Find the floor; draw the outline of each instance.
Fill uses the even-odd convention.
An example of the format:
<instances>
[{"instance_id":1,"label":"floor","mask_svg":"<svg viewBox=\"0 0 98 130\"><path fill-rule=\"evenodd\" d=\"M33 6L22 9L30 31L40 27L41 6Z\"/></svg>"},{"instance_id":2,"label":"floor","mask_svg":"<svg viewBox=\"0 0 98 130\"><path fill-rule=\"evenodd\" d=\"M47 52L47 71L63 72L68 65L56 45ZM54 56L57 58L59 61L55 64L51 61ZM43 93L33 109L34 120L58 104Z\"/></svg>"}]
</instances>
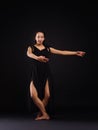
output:
<instances>
[{"instance_id":1,"label":"floor","mask_svg":"<svg viewBox=\"0 0 98 130\"><path fill-rule=\"evenodd\" d=\"M43 120L37 121L32 118L32 116L16 115L2 115L0 118L0 130L98 130L98 120L97 116L93 114L89 115L90 114L86 114L80 113L82 114L75 114L77 115L73 114L74 115L70 114L65 114L67 115L61 114L57 114L53 119L49 120Z\"/></svg>"}]
</instances>

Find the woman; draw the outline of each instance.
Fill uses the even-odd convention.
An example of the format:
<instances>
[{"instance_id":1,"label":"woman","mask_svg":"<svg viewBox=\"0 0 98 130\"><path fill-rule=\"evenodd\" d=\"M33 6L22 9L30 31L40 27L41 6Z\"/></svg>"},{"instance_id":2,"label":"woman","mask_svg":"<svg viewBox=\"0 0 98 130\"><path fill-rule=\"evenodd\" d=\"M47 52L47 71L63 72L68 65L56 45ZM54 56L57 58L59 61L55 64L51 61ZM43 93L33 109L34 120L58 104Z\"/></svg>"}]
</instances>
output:
<instances>
[{"instance_id":1,"label":"woman","mask_svg":"<svg viewBox=\"0 0 98 130\"><path fill-rule=\"evenodd\" d=\"M30 83L30 96L33 102L37 107L39 111L35 120L41 120L43 119L48 120L50 119L50 115L47 113L47 109L46 109L50 100L51 100L52 92L51 82L50 77L49 62L49 57L50 53L54 54L63 55L74 55L82 57L85 55L85 52L81 51L72 51L62 50L58 50L52 47L50 47L44 44L45 38L45 36L43 32L37 32L35 36L35 41L37 42L33 45L28 47L27 52L27 56L31 58L32 58L33 63L32 64L32 72Z\"/></svg>"}]
</instances>

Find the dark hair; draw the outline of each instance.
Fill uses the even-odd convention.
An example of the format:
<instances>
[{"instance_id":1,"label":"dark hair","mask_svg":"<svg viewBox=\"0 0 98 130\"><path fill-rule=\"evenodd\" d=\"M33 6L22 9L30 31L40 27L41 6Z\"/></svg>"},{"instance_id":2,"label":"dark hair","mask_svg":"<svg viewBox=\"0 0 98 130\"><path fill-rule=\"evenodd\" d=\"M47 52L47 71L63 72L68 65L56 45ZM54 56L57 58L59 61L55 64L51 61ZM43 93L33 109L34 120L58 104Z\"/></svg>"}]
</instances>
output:
<instances>
[{"instance_id":1,"label":"dark hair","mask_svg":"<svg viewBox=\"0 0 98 130\"><path fill-rule=\"evenodd\" d=\"M45 32L40 30L41 31L36 31L35 33L35 37L38 32L39 34L39 32L44 34L44 38L45 36Z\"/></svg>"}]
</instances>

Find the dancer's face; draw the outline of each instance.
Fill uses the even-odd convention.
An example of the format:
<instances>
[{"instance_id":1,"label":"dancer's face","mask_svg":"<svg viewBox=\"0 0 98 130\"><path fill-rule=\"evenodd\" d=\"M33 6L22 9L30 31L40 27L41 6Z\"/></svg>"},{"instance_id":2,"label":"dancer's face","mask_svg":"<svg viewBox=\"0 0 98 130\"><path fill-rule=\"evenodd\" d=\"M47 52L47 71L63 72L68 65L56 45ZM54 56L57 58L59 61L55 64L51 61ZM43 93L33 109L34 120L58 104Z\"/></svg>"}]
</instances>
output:
<instances>
[{"instance_id":1,"label":"dancer's face","mask_svg":"<svg viewBox=\"0 0 98 130\"><path fill-rule=\"evenodd\" d=\"M45 40L44 33L40 32L38 32L35 37L36 43L39 44L43 44L44 40Z\"/></svg>"}]
</instances>

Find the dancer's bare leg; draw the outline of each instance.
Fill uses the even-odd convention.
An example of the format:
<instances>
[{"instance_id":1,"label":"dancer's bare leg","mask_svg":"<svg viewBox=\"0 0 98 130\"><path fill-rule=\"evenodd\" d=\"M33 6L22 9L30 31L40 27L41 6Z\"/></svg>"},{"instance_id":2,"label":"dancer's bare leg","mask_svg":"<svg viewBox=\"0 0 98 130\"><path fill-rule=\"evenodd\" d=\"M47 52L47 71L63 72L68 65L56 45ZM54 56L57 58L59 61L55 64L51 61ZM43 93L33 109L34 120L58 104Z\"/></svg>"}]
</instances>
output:
<instances>
[{"instance_id":1,"label":"dancer's bare leg","mask_svg":"<svg viewBox=\"0 0 98 130\"><path fill-rule=\"evenodd\" d=\"M49 83L47 79L45 87L45 95L43 101L42 101L45 107L47 106L50 96Z\"/></svg>"},{"instance_id":2,"label":"dancer's bare leg","mask_svg":"<svg viewBox=\"0 0 98 130\"><path fill-rule=\"evenodd\" d=\"M41 117L43 117L40 119L49 119L49 117L45 109L45 107L42 101L39 99L37 91L33 83L33 80L30 84L30 94L33 100L36 105L40 110L42 115ZM36 120L39 120L39 118L37 119L36 117Z\"/></svg>"},{"instance_id":3,"label":"dancer's bare leg","mask_svg":"<svg viewBox=\"0 0 98 130\"><path fill-rule=\"evenodd\" d=\"M45 87L45 95L43 100L42 101L44 105L44 107L46 107L48 103L50 96L49 83L47 79ZM37 116L37 117L41 117L42 116L40 111Z\"/></svg>"}]
</instances>

